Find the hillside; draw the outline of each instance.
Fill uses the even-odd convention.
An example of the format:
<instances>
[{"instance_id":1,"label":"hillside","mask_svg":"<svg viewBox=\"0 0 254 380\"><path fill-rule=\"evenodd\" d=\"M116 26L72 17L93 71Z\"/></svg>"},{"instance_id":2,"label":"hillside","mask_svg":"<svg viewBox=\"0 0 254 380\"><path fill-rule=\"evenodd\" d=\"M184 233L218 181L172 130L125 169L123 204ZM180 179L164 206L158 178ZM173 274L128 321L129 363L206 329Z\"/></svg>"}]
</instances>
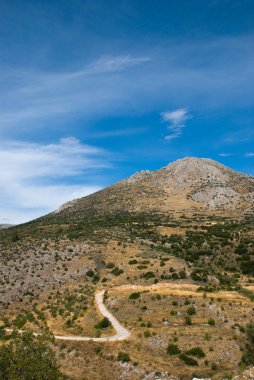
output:
<instances>
[{"instance_id":1,"label":"hillside","mask_svg":"<svg viewBox=\"0 0 254 380\"><path fill-rule=\"evenodd\" d=\"M70 202L60 208L60 213L73 217L75 213L82 217L81 213L93 213L98 214L119 212L136 213L141 213L149 211L155 211L161 213L176 215L180 213L186 213L190 215L196 212L204 214L218 213L219 214L242 215L242 212L246 213L253 212L254 196L254 178L232 170L217 162L209 159L186 158L178 160L157 171L142 171L137 173L126 179L96 193L84 198Z\"/></svg>"},{"instance_id":2,"label":"hillside","mask_svg":"<svg viewBox=\"0 0 254 380\"><path fill-rule=\"evenodd\" d=\"M254 323L253 309L254 293L254 178L234 171L215 161L208 159L186 158L175 162L157 171L143 171L87 197L68 202L55 212L25 224L0 231L0 325L28 329L35 331L49 331L59 335L105 337L114 335L113 327L100 328L100 315L94 303L94 293L106 289L104 300L107 307L131 333L131 339L121 342L112 342L108 351L108 343L84 342L56 343L55 347L62 372L71 379L103 379L106 372L111 379L146 379L190 380L194 371L199 377L216 379L229 378L239 375L249 366L254 364L251 339Z\"/></svg>"},{"instance_id":3,"label":"hillside","mask_svg":"<svg viewBox=\"0 0 254 380\"><path fill-rule=\"evenodd\" d=\"M0 229L4 229L12 227L12 225L10 224L0 224Z\"/></svg>"}]
</instances>

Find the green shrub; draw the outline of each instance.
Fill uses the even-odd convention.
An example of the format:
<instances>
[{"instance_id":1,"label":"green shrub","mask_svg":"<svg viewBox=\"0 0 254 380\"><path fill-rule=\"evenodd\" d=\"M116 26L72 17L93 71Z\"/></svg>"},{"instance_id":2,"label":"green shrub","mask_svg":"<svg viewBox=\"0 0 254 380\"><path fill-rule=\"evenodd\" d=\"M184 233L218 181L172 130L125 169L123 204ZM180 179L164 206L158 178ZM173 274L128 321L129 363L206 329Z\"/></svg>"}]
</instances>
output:
<instances>
[{"instance_id":1,"label":"green shrub","mask_svg":"<svg viewBox=\"0 0 254 380\"><path fill-rule=\"evenodd\" d=\"M214 326L215 326L216 323L214 319L213 318L209 318L208 323L209 325Z\"/></svg>"},{"instance_id":2,"label":"green shrub","mask_svg":"<svg viewBox=\"0 0 254 380\"><path fill-rule=\"evenodd\" d=\"M18 314L18 315L14 321L13 320L13 325L19 329L20 329L25 325L27 321L27 317L26 316L22 314Z\"/></svg>"},{"instance_id":3,"label":"green shrub","mask_svg":"<svg viewBox=\"0 0 254 380\"><path fill-rule=\"evenodd\" d=\"M203 350L199 347L194 347L189 350L185 352L188 355L194 356L198 358L204 358L206 356Z\"/></svg>"},{"instance_id":4,"label":"green shrub","mask_svg":"<svg viewBox=\"0 0 254 380\"><path fill-rule=\"evenodd\" d=\"M132 293L129 297L129 299L136 299L140 298L140 292L136 292Z\"/></svg>"},{"instance_id":5,"label":"green shrub","mask_svg":"<svg viewBox=\"0 0 254 380\"><path fill-rule=\"evenodd\" d=\"M167 348L167 353L170 355L177 355L181 353L181 351L178 347L178 346L173 344L169 344Z\"/></svg>"},{"instance_id":6,"label":"green shrub","mask_svg":"<svg viewBox=\"0 0 254 380\"><path fill-rule=\"evenodd\" d=\"M95 328L98 329L104 329L109 327L110 325L111 327L111 323L110 320L106 317L104 317L99 323L95 325Z\"/></svg>"},{"instance_id":7,"label":"green shrub","mask_svg":"<svg viewBox=\"0 0 254 380\"><path fill-rule=\"evenodd\" d=\"M190 357L185 354L180 354L179 357L181 360L185 362L185 364L189 365L190 366L198 366L198 362L194 359Z\"/></svg>"},{"instance_id":8,"label":"green shrub","mask_svg":"<svg viewBox=\"0 0 254 380\"><path fill-rule=\"evenodd\" d=\"M147 272L142 276L146 279L154 278L155 276L156 275L152 272Z\"/></svg>"},{"instance_id":9,"label":"green shrub","mask_svg":"<svg viewBox=\"0 0 254 380\"><path fill-rule=\"evenodd\" d=\"M60 373L57 366L54 352L49 345L49 340L44 336L35 337L30 333L24 333L20 336L18 335L11 343L6 346L5 345L0 347L0 380L29 380L31 379L36 380L57 380L61 378Z\"/></svg>"},{"instance_id":10,"label":"green shrub","mask_svg":"<svg viewBox=\"0 0 254 380\"><path fill-rule=\"evenodd\" d=\"M188 315L186 316L185 317L185 324L188 325L192 325L192 320L190 316Z\"/></svg>"},{"instance_id":11,"label":"green shrub","mask_svg":"<svg viewBox=\"0 0 254 380\"><path fill-rule=\"evenodd\" d=\"M118 268L119 267L115 267L111 272L113 275L118 276L122 274L123 273L125 272L123 270Z\"/></svg>"},{"instance_id":12,"label":"green shrub","mask_svg":"<svg viewBox=\"0 0 254 380\"><path fill-rule=\"evenodd\" d=\"M137 263L139 262L135 259L133 260L129 260L128 264L129 263L131 265L139 264Z\"/></svg>"},{"instance_id":13,"label":"green shrub","mask_svg":"<svg viewBox=\"0 0 254 380\"><path fill-rule=\"evenodd\" d=\"M248 341L247 349L242 358L242 362L245 364L249 365L253 365L254 363L254 324L248 324L246 327L246 333Z\"/></svg>"},{"instance_id":14,"label":"green shrub","mask_svg":"<svg viewBox=\"0 0 254 380\"><path fill-rule=\"evenodd\" d=\"M128 353L123 352L119 352L118 355L118 361L124 362L128 362L130 361L130 357Z\"/></svg>"},{"instance_id":15,"label":"green shrub","mask_svg":"<svg viewBox=\"0 0 254 380\"><path fill-rule=\"evenodd\" d=\"M110 262L111 263L109 263L105 266L109 269L111 269L115 267L115 264Z\"/></svg>"},{"instance_id":16,"label":"green shrub","mask_svg":"<svg viewBox=\"0 0 254 380\"><path fill-rule=\"evenodd\" d=\"M196 310L194 306L192 306L187 309L187 313L190 317L191 316L196 314Z\"/></svg>"}]
</instances>

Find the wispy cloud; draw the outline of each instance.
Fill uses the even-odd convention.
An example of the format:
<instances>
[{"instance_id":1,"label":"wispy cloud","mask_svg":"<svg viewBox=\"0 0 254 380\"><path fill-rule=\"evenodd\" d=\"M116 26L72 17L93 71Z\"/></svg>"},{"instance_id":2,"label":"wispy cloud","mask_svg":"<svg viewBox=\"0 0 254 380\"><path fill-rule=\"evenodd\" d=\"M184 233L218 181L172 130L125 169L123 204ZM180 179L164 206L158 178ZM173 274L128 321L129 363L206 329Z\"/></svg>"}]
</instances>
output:
<instances>
[{"instance_id":1,"label":"wispy cloud","mask_svg":"<svg viewBox=\"0 0 254 380\"><path fill-rule=\"evenodd\" d=\"M102 131L92 134L91 138L97 138L95 139L101 138L116 137L127 136L131 135L140 134L146 131L146 128L139 127L141 128L128 128L124 129L106 130Z\"/></svg>"},{"instance_id":2,"label":"wispy cloud","mask_svg":"<svg viewBox=\"0 0 254 380\"><path fill-rule=\"evenodd\" d=\"M133 57L129 55L124 56L108 57L103 57L94 62L90 65L89 64L88 69L84 70L83 74L112 72L124 70L132 66L136 66L146 62L150 61L150 57Z\"/></svg>"},{"instance_id":3,"label":"wispy cloud","mask_svg":"<svg viewBox=\"0 0 254 380\"><path fill-rule=\"evenodd\" d=\"M78 185L70 184L69 178L75 181L76 176L81 177L90 172L95 177L97 172L110 166L109 159L106 152L95 147L83 144L73 137L61 139L58 143L52 144L43 144L11 141L3 143L0 149L0 162L4 163L1 168L0 175L0 197L1 201L0 210L1 220L8 220L15 223L25 221L30 218L34 218L53 210L66 201L91 193L99 189L99 185L82 185L82 180L80 180ZM15 219L11 219L14 214L16 215Z\"/></svg>"},{"instance_id":4,"label":"wispy cloud","mask_svg":"<svg viewBox=\"0 0 254 380\"><path fill-rule=\"evenodd\" d=\"M142 54L117 54L109 56L104 56L87 63L79 62L79 68L68 66L57 71L34 68L7 68L0 65L0 131L5 130L10 135L10 126L22 128L45 126L45 121L49 120L51 125L58 123L66 126L70 120L121 114L140 114L170 105L175 108L179 104L186 104L193 109L218 109L229 107L253 106L254 92L252 84L254 79L253 69L254 55L252 50L253 36L240 36L238 37L225 37L213 39L188 42L171 40L167 48L149 49L144 46ZM228 57L234 57L228 65Z\"/></svg>"},{"instance_id":5,"label":"wispy cloud","mask_svg":"<svg viewBox=\"0 0 254 380\"><path fill-rule=\"evenodd\" d=\"M222 144L231 145L243 143L250 141L254 136L254 131L253 127L249 128L244 128L233 131L228 132L222 139Z\"/></svg>"},{"instance_id":6,"label":"wispy cloud","mask_svg":"<svg viewBox=\"0 0 254 380\"><path fill-rule=\"evenodd\" d=\"M0 89L2 90L0 94L0 128L9 128L9 126L26 125L31 122L35 122L40 123L48 119L52 122L57 117L62 116L69 117L73 119L79 115L92 115L107 109L117 109L120 103L127 99L125 94L129 94L129 91L122 91L126 85L127 78L124 74L124 72L149 62L149 57L136 57L128 55L124 56L103 57L85 65L81 70L77 70L65 72L45 72L32 69L12 69L0 68Z\"/></svg>"},{"instance_id":7,"label":"wispy cloud","mask_svg":"<svg viewBox=\"0 0 254 380\"><path fill-rule=\"evenodd\" d=\"M254 157L254 152L248 152L247 154L246 152L244 156L247 157Z\"/></svg>"},{"instance_id":8,"label":"wispy cloud","mask_svg":"<svg viewBox=\"0 0 254 380\"><path fill-rule=\"evenodd\" d=\"M218 156L223 157L229 157L233 155L233 153L219 153Z\"/></svg>"},{"instance_id":9,"label":"wispy cloud","mask_svg":"<svg viewBox=\"0 0 254 380\"><path fill-rule=\"evenodd\" d=\"M187 109L183 108L180 108L173 111L160 113L161 114L163 121L167 122L170 124L166 127L170 132L171 133L165 136L165 140L170 141L181 136L183 128L185 127L185 122L189 117Z\"/></svg>"}]
</instances>

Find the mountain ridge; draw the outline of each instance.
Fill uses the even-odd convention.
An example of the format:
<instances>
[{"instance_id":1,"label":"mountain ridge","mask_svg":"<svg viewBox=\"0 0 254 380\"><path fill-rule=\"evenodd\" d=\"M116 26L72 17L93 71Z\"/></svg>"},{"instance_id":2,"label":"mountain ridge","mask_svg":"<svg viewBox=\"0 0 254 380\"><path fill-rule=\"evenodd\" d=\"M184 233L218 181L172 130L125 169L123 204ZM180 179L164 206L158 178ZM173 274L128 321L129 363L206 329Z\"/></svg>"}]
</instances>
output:
<instances>
[{"instance_id":1,"label":"mountain ridge","mask_svg":"<svg viewBox=\"0 0 254 380\"><path fill-rule=\"evenodd\" d=\"M101 367L103 379L106 372L113 379L136 379L134 370L145 377L153 364L149 377L154 380L158 377L155 373L171 373L165 379L189 379L193 377L193 369L188 360L195 360L199 377L209 379L227 378L226 372L236 376L248 358L253 358L253 352L249 348L249 332L247 323L253 321L254 279L253 177L236 172L212 160L189 158L178 161L156 171L144 171L133 177L122 181L81 199L76 199L62 206L60 210L30 222L0 231L0 283L1 305L0 328L29 330L35 332L48 330L57 336L69 338L98 337L98 331L103 341L101 355L92 341L82 346L75 341L67 343L75 347L75 357L84 369L84 373L74 379L94 378L94 368ZM97 330L105 321L99 319L93 297L105 290L103 301L109 312L133 335L128 342L122 341L110 346L110 357L107 341L113 334L111 326ZM73 354L59 342L58 357L61 365L67 374L77 368L77 360L73 361ZM129 353L132 362L136 363L127 374L126 367L119 366L119 354ZM172 348L179 353L171 360L169 356ZM197 352L203 352L202 357L191 358ZM206 363L216 363L210 370Z\"/></svg>"},{"instance_id":2,"label":"mountain ridge","mask_svg":"<svg viewBox=\"0 0 254 380\"><path fill-rule=\"evenodd\" d=\"M134 174L129 177L99 191L86 197L67 202L54 213L69 212L84 208L91 207L99 212L103 210L110 213L119 211L136 212L143 212L149 209L164 213L171 212L186 212L190 213L199 211L204 213L215 212L241 213L242 211L249 212L253 211L254 193L254 177L236 171L212 159L204 158L187 157L175 161L157 170L143 170Z\"/></svg>"}]
</instances>

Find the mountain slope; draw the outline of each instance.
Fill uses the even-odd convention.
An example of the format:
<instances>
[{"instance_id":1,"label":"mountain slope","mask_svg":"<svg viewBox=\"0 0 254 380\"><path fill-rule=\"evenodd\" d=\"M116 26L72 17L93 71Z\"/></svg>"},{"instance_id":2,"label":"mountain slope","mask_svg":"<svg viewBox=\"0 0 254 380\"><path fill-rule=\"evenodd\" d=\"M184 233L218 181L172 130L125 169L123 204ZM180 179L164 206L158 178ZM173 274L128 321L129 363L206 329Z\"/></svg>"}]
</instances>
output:
<instances>
[{"instance_id":1,"label":"mountain slope","mask_svg":"<svg viewBox=\"0 0 254 380\"><path fill-rule=\"evenodd\" d=\"M157 171L143 171L87 197L68 202L55 212L28 223L0 231L0 340L1 326L41 332L49 330L59 336L100 336L105 338L114 334L110 326L97 330L101 323L94 302L94 293L106 289L104 301L108 309L132 334L129 341L116 342L110 345L91 342L85 344L68 342L68 346L55 342L60 365L66 375L74 375L73 380L106 378L130 380L144 378L155 380L160 372L166 380L189 379L193 377L193 368L188 364L194 352L204 352L202 356L195 357L195 373L201 378L220 379L239 374L243 367L253 363L253 351L249 345L248 322L253 322L254 278L254 260L253 177L238 173L214 161L206 159L187 158L175 162ZM126 353L131 357L127 366L119 360ZM171 348L178 349L179 355L169 357ZM96 368L101 369L101 375L95 376Z\"/></svg>"},{"instance_id":2,"label":"mountain slope","mask_svg":"<svg viewBox=\"0 0 254 380\"><path fill-rule=\"evenodd\" d=\"M100 214L117 212L140 213L151 211L163 213L189 213L198 212L205 213L216 212L234 214L234 215L253 211L254 197L254 178L250 176L234 171L219 163L210 159L190 158L186 158L176 161L157 171L141 171L122 181L87 197L65 204L59 211L69 216L84 213Z\"/></svg>"},{"instance_id":3,"label":"mountain slope","mask_svg":"<svg viewBox=\"0 0 254 380\"><path fill-rule=\"evenodd\" d=\"M0 229L4 229L12 227L14 225L8 224L0 224Z\"/></svg>"}]
</instances>

